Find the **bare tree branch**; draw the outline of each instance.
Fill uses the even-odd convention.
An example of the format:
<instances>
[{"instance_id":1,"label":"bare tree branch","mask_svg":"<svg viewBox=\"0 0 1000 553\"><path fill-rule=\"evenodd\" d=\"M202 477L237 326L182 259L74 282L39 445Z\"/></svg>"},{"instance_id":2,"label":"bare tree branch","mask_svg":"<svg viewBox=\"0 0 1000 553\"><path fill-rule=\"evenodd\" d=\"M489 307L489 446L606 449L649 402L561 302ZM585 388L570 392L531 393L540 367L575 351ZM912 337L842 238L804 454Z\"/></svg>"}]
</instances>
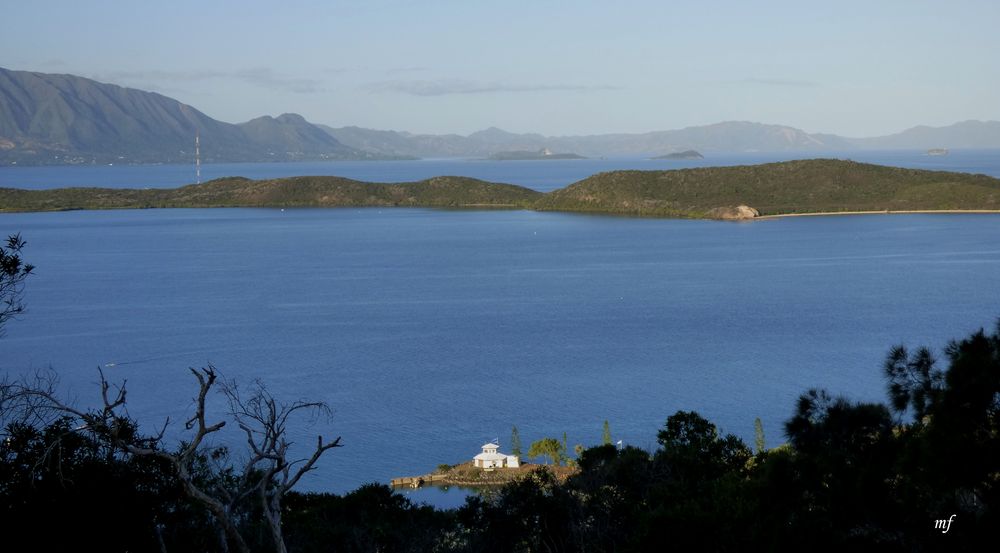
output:
<instances>
[{"instance_id":1,"label":"bare tree branch","mask_svg":"<svg viewBox=\"0 0 1000 553\"><path fill-rule=\"evenodd\" d=\"M322 402L296 401L288 404L278 402L259 380L253 383L249 396L244 396L235 382L224 383L222 390L229 400L230 411L245 436L249 452L243 473L242 488L239 495L241 499L256 494L272 533L273 540L280 553L285 552L281 520L281 507L284 496L305 474L314 468L315 464L325 452L340 445L340 437L329 443L324 443L322 436L317 437L317 445L307 460L288 461L288 453L293 443L287 439L287 424L292 417L298 414L327 415L331 412L328 405ZM300 462L304 463L293 473L292 468Z\"/></svg>"},{"instance_id":2,"label":"bare tree branch","mask_svg":"<svg viewBox=\"0 0 1000 553\"><path fill-rule=\"evenodd\" d=\"M99 368L101 407L94 411L82 411L60 400L55 393L54 380L39 380L20 384L0 383L0 407L15 402L22 412L44 417L69 416L81 422L73 431L88 432L110 444L108 455L124 452L130 455L160 458L172 467L187 496L204 505L218 524L225 537L224 548L249 553L249 547L239 531L240 515L247 501L256 501L270 529L276 552L285 553L281 516L283 498L316 464L325 452L342 445L340 437L326 443L320 435L308 458L289 460L288 456L293 444L287 437L288 425L295 416L330 416L330 407L323 402L299 401L284 403L276 400L259 380L253 382L245 396L234 382L222 382L219 389L228 401L230 415L244 435L248 453L240 471L234 473L229 466L216 466L209 482L199 483L198 466L228 458L226 448L206 449L206 438L222 429L227 421L208 422L206 405L208 394L218 382L218 373L212 365L200 369L189 369L199 385L193 413L183 426L194 434L173 453L160 446L170 420L168 419L155 436L144 438L138 435L135 424L126 412L127 390L124 380L120 385L113 385Z\"/></svg>"}]
</instances>

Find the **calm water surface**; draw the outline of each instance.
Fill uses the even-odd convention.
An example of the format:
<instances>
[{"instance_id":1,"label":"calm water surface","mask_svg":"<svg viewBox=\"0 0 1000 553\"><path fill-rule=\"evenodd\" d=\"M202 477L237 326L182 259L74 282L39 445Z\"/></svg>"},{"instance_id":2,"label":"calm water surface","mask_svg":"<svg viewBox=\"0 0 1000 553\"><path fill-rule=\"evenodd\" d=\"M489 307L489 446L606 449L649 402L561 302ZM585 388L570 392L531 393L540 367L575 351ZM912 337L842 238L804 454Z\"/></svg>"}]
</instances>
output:
<instances>
[{"instance_id":1,"label":"calm water surface","mask_svg":"<svg viewBox=\"0 0 1000 553\"><path fill-rule=\"evenodd\" d=\"M955 150L946 156L927 156L923 150L884 151L710 154L703 160L597 159L525 161L497 161L452 159L382 162L320 162L209 164L202 167L202 180L231 176L241 176L257 179L312 175L333 175L374 182L406 182L444 175L468 176L489 181L516 184L544 191L560 188L599 172L626 169L651 170L751 164L820 157L837 158L911 168L979 173L1000 177L1000 150ZM92 186L118 188L169 188L196 182L193 165L20 167L0 166L0 187L40 189L74 186Z\"/></svg>"},{"instance_id":2,"label":"calm water surface","mask_svg":"<svg viewBox=\"0 0 1000 553\"><path fill-rule=\"evenodd\" d=\"M722 427L752 441L754 417L761 417L770 446L783 441L782 426L799 394L815 386L862 401L884 396L879 367L889 347L900 342L936 348L1000 317L1000 217L987 215L911 215L796 218L745 223L640 219L519 211L443 211L423 209L208 209L0 214L0 236L21 231L30 243L25 256L39 268L27 287L28 314L10 324L0 344L0 372L15 374L49 366L60 374L64 391L84 406L97 403L97 366L114 379L129 379L131 413L150 425L168 416L179 422L190 407L195 383L186 369L212 363L226 375L244 381L260 377L279 398L325 400L335 408L334 419L295 435L305 445L314 432L342 436L345 447L331 452L303 485L307 489L343 492L366 482L419 473L470 458L484 441L498 437L506 448L512 425L517 425L525 442L567 432L570 445L599 443L603 419L609 420L615 438L640 447L654 446L656 430L676 409L697 410ZM443 506L461 502L462 490L430 491L413 495Z\"/></svg>"}]
</instances>

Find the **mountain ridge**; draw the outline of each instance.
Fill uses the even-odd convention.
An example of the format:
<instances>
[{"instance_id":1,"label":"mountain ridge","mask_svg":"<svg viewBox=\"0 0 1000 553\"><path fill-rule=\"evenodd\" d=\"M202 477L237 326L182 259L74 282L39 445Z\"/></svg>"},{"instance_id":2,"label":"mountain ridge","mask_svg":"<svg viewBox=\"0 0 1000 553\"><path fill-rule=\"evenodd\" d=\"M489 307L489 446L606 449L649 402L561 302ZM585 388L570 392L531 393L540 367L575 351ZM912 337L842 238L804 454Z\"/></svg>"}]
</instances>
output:
<instances>
[{"instance_id":1,"label":"mountain ridge","mask_svg":"<svg viewBox=\"0 0 1000 553\"><path fill-rule=\"evenodd\" d=\"M200 134L202 162L400 159L447 157L486 158L499 152L551 150L576 153L591 158L610 156L654 157L691 149L706 153L807 151L828 152L862 149L1000 148L1000 121L967 120L941 127L915 126L894 134L865 138L850 138L828 133L809 133L795 127L746 121L728 121L661 131L560 136L509 132L494 126L468 134L421 134L402 131L369 129L356 126L336 127L311 123L298 114L286 113L275 117L263 116L235 124L218 121L191 106L161 94L100 82L69 74L51 74L0 68L0 164L147 163L188 163L194 160L194 134Z\"/></svg>"},{"instance_id":2,"label":"mountain ridge","mask_svg":"<svg viewBox=\"0 0 1000 553\"><path fill-rule=\"evenodd\" d=\"M202 162L243 161L280 161L330 159L368 159L392 157L367 152L342 144L329 134L295 114L284 114L274 118L263 116L244 123L232 124L215 120L191 106L157 93L100 82L68 74L49 74L0 68L0 162L27 164L96 163L164 163L193 161L195 135L200 137Z\"/></svg>"},{"instance_id":3,"label":"mountain ridge","mask_svg":"<svg viewBox=\"0 0 1000 553\"><path fill-rule=\"evenodd\" d=\"M484 157L499 151L548 149L575 152L588 157L619 156L653 157L686 150L695 150L708 153L805 151L828 152L871 149L1000 148L1000 122L971 120L940 127L916 126L894 134L865 138L850 138L828 133L808 133L795 127L746 121L729 121L662 131L558 136L547 136L535 133L513 133L492 127L466 135L448 134L418 134L401 131L367 129L355 126L335 128L324 124L319 126L343 143L356 147L364 147L381 153L422 157Z\"/></svg>"}]
</instances>

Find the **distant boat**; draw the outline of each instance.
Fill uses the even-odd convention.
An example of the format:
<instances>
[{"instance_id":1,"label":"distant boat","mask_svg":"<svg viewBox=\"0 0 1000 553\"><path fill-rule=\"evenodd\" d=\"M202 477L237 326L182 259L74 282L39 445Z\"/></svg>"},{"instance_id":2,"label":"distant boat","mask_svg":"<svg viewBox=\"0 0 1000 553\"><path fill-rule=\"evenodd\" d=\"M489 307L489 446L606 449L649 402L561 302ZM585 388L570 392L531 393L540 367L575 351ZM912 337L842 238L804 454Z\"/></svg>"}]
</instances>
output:
<instances>
[{"instance_id":1,"label":"distant boat","mask_svg":"<svg viewBox=\"0 0 1000 553\"><path fill-rule=\"evenodd\" d=\"M944 148L935 148L927 150L926 155L931 156L944 156L949 154L949 150Z\"/></svg>"},{"instance_id":2,"label":"distant boat","mask_svg":"<svg viewBox=\"0 0 1000 553\"><path fill-rule=\"evenodd\" d=\"M522 150L497 152L490 155L487 159L497 161L508 161L515 160L519 161L532 160L555 160L578 159L587 159L575 153L554 153L548 148L542 148L537 151L526 151Z\"/></svg>"}]
</instances>

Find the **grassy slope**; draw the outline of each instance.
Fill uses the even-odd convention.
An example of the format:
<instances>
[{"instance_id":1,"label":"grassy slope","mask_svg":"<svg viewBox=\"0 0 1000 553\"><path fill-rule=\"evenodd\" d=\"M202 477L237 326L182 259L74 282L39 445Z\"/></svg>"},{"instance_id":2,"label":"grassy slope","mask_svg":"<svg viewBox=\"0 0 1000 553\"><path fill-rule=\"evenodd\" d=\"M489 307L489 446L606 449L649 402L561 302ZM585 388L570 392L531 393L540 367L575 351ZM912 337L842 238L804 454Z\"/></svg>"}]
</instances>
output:
<instances>
[{"instance_id":1,"label":"grassy slope","mask_svg":"<svg viewBox=\"0 0 1000 553\"><path fill-rule=\"evenodd\" d=\"M751 166L717 167L662 171L620 171L598 174L546 195L536 203L535 208L545 210L601 212L649 216L704 217L715 207L746 205L759 209L761 215L837 211L984 209L1000 209L1000 180L983 175L906 169L837 160L802 160Z\"/></svg>"},{"instance_id":2,"label":"grassy slope","mask_svg":"<svg viewBox=\"0 0 1000 553\"><path fill-rule=\"evenodd\" d=\"M35 211L163 207L293 207L384 206L471 207L529 207L541 194L532 190L512 185L491 183L464 177L438 177L413 183L391 184L369 183L337 177L293 177L280 179L257 181L241 178L224 178L197 185L191 185L175 189L122 189L76 188L31 191L16 189L0 189L0 211Z\"/></svg>"},{"instance_id":3,"label":"grassy slope","mask_svg":"<svg viewBox=\"0 0 1000 553\"><path fill-rule=\"evenodd\" d=\"M749 166L701 168L665 171L620 171L598 174L546 195L520 186L491 183L464 177L439 177L414 183L392 184L367 183L336 177L299 177L259 181L233 177L174 189L137 190L84 188L33 191L0 188L0 211L30 211L159 207L286 207L387 206L466 207L516 207L544 210L597 212L649 216L684 217L707 217L713 208L748 205L759 210L762 215L837 211L974 210L1000 210L1000 180L982 175L904 169L836 160L804 160Z\"/></svg>"}]
</instances>

